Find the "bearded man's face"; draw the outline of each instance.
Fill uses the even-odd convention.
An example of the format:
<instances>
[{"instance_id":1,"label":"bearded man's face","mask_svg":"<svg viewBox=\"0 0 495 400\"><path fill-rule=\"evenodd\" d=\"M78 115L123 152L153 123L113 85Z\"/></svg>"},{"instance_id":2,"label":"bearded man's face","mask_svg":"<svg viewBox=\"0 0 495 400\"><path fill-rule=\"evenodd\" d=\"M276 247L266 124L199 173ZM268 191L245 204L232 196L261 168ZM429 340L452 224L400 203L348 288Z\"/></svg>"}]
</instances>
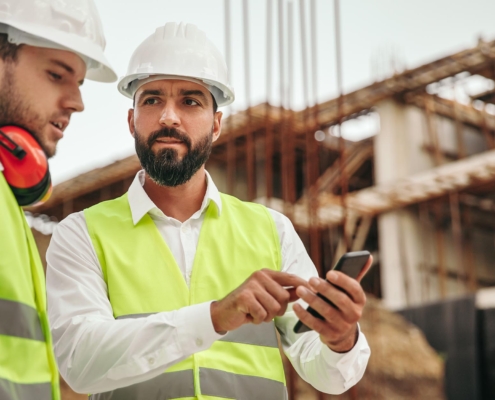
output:
<instances>
[{"instance_id":1,"label":"bearded man's face","mask_svg":"<svg viewBox=\"0 0 495 400\"><path fill-rule=\"evenodd\" d=\"M152 180L159 185L163 186L174 187L182 185L189 181L206 162L211 154L212 144L220 134L222 112L214 112L212 95L205 87L197 83L180 80L169 80L165 79L146 83L137 90L135 97L135 108L130 110L128 120L131 133L134 137L137 154L143 168Z\"/></svg>"},{"instance_id":2,"label":"bearded man's face","mask_svg":"<svg viewBox=\"0 0 495 400\"><path fill-rule=\"evenodd\" d=\"M158 131L154 132L146 139L139 134L139 132L135 131L135 144L136 152L143 168L154 182L162 186L175 187L183 184L189 181L192 177L208 159L211 153L213 133L211 130L193 146L188 136L173 128L165 128ZM182 142L187 147L187 151L184 156L180 157L178 153L177 149L167 147L159 149L155 153L152 149L155 142L165 139L174 139L174 143L178 143Z\"/></svg>"},{"instance_id":3,"label":"bearded man's face","mask_svg":"<svg viewBox=\"0 0 495 400\"><path fill-rule=\"evenodd\" d=\"M73 112L81 112L84 108L79 88L83 81L86 73L86 66L83 60L73 52L22 45L17 51L15 59L0 60L0 126L15 125L25 128L34 136L48 157L52 157L56 151L57 142L63 137L63 133L68 125Z\"/></svg>"}]
</instances>

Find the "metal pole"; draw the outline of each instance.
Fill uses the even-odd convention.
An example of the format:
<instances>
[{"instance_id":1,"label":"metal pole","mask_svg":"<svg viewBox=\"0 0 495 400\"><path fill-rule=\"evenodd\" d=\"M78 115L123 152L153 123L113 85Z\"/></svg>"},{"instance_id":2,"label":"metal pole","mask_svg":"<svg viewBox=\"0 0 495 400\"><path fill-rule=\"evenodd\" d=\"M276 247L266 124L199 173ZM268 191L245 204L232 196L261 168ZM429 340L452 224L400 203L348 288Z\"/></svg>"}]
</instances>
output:
<instances>
[{"instance_id":1,"label":"metal pole","mask_svg":"<svg viewBox=\"0 0 495 400\"><path fill-rule=\"evenodd\" d=\"M267 35L266 66L266 93L265 124L265 172L266 192L266 196L268 200L272 198L273 194L273 132L270 116L270 110L271 108L270 103L272 83L272 23L272 0L267 0L267 16L266 25Z\"/></svg>"},{"instance_id":2,"label":"metal pole","mask_svg":"<svg viewBox=\"0 0 495 400\"><path fill-rule=\"evenodd\" d=\"M464 247L466 252L466 257L464 261L466 262L466 270L468 278L468 286L469 292L474 293L477 289L478 284L477 279L476 263L475 263L472 240L472 236L473 228L472 219L470 211L468 207L464 207L463 216L465 228L465 243Z\"/></svg>"},{"instance_id":3,"label":"metal pole","mask_svg":"<svg viewBox=\"0 0 495 400\"><path fill-rule=\"evenodd\" d=\"M256 197L255 168L255 163L254 134L250 128L251 124L251 93L250 70L249 27L249 17L248 2L247 0L243 0L243 16L244 38L244 48L245 70L245 84L246 98L248 122L248 129L246 137L246 163L248 187L248 199L252 201Z\"/></svg>"},{"instance_id":4,"label":"metal pole","mask_svg":"<svg viewBox=\"0 0 495 400\"><path fill-rule=\"evenodd\" d=\"M456 98L456 83L454 78L453 86L454 100L453 106L455 127L457 141L458 153L458 159L462 159L466 157L466 151L464 142L463 137L463 127L462 123L459 119L458 115L459 113L458 108L458 104Z\"/></svg>"},{"instance_id":5,"label":"metal pole","mask_svg":"<svg viewBox=\"0 0 495 400\"><path fill-rule=\"evenodd\" d=\"M287 103L289 110L289 120L287 132L287 176L287 200L293 205L296 200L296 194L295 145L295 133L293 128L294 124L293 99L294 73L293 74L294 54L294 44L293 31L294 27L293 18L293 2L289 1L287 5L288 21L288 78L287 99ZM289 215L292 220L292 207L291 205L289 212Z\"/></svg>"},{"instance_id":6,"label":"metal pole","mask_svg":"<svg viewBox=\"0 0 495 400\"><path fill-rule=\"evenodd\" d=\"M438 273L439 286L440 298L442 299L446 298L447 293L446 280L446 274L444 248L444 236L441 225L442 213L440 200L436 200L434 204L435 216L435 227L436 245L437 251Z\"/></svg>"},{"instance_id":7,"label":"metal pole","mask_svg":"<svg viewBox=\"0 0 495 400\"><path fill-rule=\"evenodd\" d=\"M343 138L341 127L343 115L343 94L342 71L341 41L340 26L340 13L339 0L334 0L335 35L336 57L337 84L338 92L338 121L339 143L339 160L341 188L341 201L343 212L342 233L346 252L349 251L350 246L348 236L346 230L347 209L346 202L346 198L348 190L348 182L345 169L345 142Z\"/></svg>"},{"instance_id":8,"label":"metal pole","mask_svg":"<svg viewBox=\"0 0 495 400\"><path fill-rule=\"evenodd\" d=\"M306 26L305 7L305 0L299 0L300 20L301 49L301 54L303 86L303 98L305 110L307 110L309 99L308 74L307 60L308 59L307 50Z\"/></svg>"},{"instance_id":9,"label":"metal pole","mask_svg":"<svg viewBox=\"0 0 495 400\"><path fill-rule=\"evenodd\" d=\"M235 140L233 132L228 132L232 126L229 121L232 117L232 108L230 104L228 107L229 115L229 119L226 120L225 130L230 134L226 144L227 150L227 193L234 195L235 179L235 163L236 159L235 148ZM225 18L225 53L227 66L229 71L230 78L232 81L232 68L231 45L231 37L230 0L224 0Z\"/></svg>"},{"instance_id":10,"label":"metal pole","mask_svg":"<svg viewBox=\"0 0 495 400\"><path fill-rule=\"evenodd\" d=\"M312 109L313 113L313 127L309 140L311 157L307 159L310 177L310 191L309 195L310 201L310 235L311 257L321 277L322 274L321 255L321 243L320 232L318 226L318 211L319 205L318 203L316 189L314 185L319 175L319 150L313 135L316 130L320 128L318 118L319 107L317 97L317 78L318 74L317 61L317 38L316 29L317 25L316 12L316 0L311 0L310 5L311 62L312 64L312 85L313 105Z\"/></svg>"},{"instance_id":11,"label":"metal pole","mask_svg":"<svg viewBox=\"0 0 495 400\"><path fill-rule=\"evenodd\" d=\"M288 192L289 182L289 162L288 158L289 148L287 141L288 134L287 130L288 124L286 107L287 109L287 94L285 88L286 84L285 73L285 54L284 50L285 42L284 29L285 31L284 20L284 0L279 0L278 5L279 35L279 58L280 78L279 82L280 88L281 118L280 127L280 132L279 136L281 152L281 168L280 170L282 186L282 197L284 204L283 210L285 215L289 215L290 211L288 207L289 197Z\"/></svg>"},{"instance_id":12,"label":"metal pole","mask_svg":"<svg viewBox=\"0 0 495 400\"><path fill-rule=\"evenodd\" d=\"M419 206L419 216L422 233L421 235L423 250L422 254L423 256L423 275L422 296L422 300L426 301L430 299L431 275L431 243L426 236L426 232L431 230L430 218L428 208L428 203L421 203Z\"/></svg>"},{"instance_id":13,"label":"metal pole","mask_svg":"<svg viewBox=\"0 0 495 400\"><path fill-rule=\"evenodd\" d=\"M494 150L495 146L493 135L489 128L487 123L486 112L486 107L483 107L482 131L482 132L485 138L488 149L492 150L493 148Z\"/></svg>"},{"instance_id":14,"label":"metal pole","mask_svg":"<svg viewBox=\"0 0 495 400\"><path fill-rule=\"evenodd\" d=\"M466 278L466 274L464 272L463 251L462 246L462 233L460 211L459 196L459 192L454 192L449 194L450 211L451 215L452 227L452 231L454 242L455 252L456 252L458 276L457 275L459 288L460 289L464 286L465 289Z\"/></svg>"},{"instance_id":15,"label":"metal pole","mask_svg":"<svg viewBox=\"0 0 495 400\"><path fill-rule=\"evenodd\" d=\"M434 115L433 115L435 111L434 106L433 98L426 94L424 98L426 116L427 122L427 132L429 136L430 141L433 148L435 165L441 165L443 161L443 157L441 153L440 148L437 130L435 124Z\"/></svg>"}]
</instances>

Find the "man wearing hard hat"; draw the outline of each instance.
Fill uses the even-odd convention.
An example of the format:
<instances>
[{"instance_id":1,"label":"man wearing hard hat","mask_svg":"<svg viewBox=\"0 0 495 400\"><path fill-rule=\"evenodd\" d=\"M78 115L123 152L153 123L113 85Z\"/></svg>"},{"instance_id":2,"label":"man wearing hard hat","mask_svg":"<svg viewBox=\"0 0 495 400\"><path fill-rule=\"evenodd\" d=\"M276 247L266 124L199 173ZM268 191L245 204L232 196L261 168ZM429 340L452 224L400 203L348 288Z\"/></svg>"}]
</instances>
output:
<instances>
[{"instance_id":1,"label":"man wearing hard hat","mask_svg":"<svg viewBox=\"0 0 495 400\"><path fill-rule=\"evenodd\" d=\"M275 330L280 332L283 348L298 373L320 391L330 393L343 393L363 376L370 353L366 340L356 324L366 299L358 282L340 274L330 278L349 294L343 293L317 277L317 272L289 220L273 210L220 193L204 166L221 131L222 115L216 108L231 103L234 99L224 60L213 44L194 25L167 23L144 41L132 55L127 75L118 83L119 91L135 103L128 115L129 126L143 170L139 172L125 195L70 216L58 226L48 251L47 285L55 353L63 376L77 392L92 393L91 399L287 399L284 372ZM288 307L298 296L314 306L328 319L320 321L310 315L298 304ZM298 318L315 331L295 335L293 328ZM314 291L321 292L339 307L335 309L315 296Z\"/></svg>"},{"instance_id":2,"label":"man wearing hard hat","mask_svg":"<svg viewBox=\"0 0 495 400\"><path fill-rule=\"evenodd\" d=\"M79 88L85 78L105 82L116 81L116 76L103 54L105 43L100 19L92 0L73 0L66 2L51 0L5 0L0 3L0 400L34 399L41 400L60 399L57 369L47 317L44 272L31 231L20 207L39 202L49 196L51 185L47 159L55 154L56 146L68 124L72 113L83 111L83 105Z\"/></svg>"}]
</instances>

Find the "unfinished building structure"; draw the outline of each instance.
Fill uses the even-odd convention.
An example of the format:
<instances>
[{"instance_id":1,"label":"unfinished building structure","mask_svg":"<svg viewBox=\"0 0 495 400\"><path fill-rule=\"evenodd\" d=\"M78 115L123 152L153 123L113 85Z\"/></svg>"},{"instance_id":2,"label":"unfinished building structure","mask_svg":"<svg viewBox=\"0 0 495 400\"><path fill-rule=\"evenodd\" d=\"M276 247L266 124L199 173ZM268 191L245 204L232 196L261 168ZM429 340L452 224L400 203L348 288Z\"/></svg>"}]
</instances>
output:
<instances>
[{"instance_id":1,"label":"unfinished building structure","mask_svg":"<svg viewBox=\"0 0 495 400\"><path fill-rule=\"evenodd\" d=\"M479 41L477 46L394 76L340 97L297 112L263 103L230 116L224 122L222 134L214 146L207 168L220 190L246 200L259 202L284 213L292 220L322 276L345 251L367 249L373 253L375 265L363 282L366 291L382 299L387 308L398 309L475 292L481 288L495 286L495 114L495 42ZM135 155L109 165L89 172L56 186L49 202L29 211L61 220L71 213L125 193L140 166ZM376 136L357 142L347 140L337 134L344 131L345 123L378 117L380 130ZM445 89L467 85L474 79L482 79L487 90L458 100L445 95Z\"/></svg>"},{"instance_id":2,"label":"unfinished building structure","mask_svg":"<svg viewBox=\"0 0 495 400\"><path fill-rule=\"evenodd\" d=\"M376 265L366 281L368 291L383 299L390 308L397 308L474 291L481 287L495 286L494 250L495 170L495 115L491 106L495 96L491 93L481 93L468 104L445 98L433 93L456 80L465 81L475 74L491 81L495 71L495 42L480 42L478 46L408 71L335 99L298 112L261 104L231 116L224 121L221 138L215 143L207 168L221 190L243 199L263 203L288 215L306 244L319 270L324 274L344 251L367 248L374 253ZM130 157L89 172L56 186L50 202L30 211L62 219L70 213L124 193L139 167L137 156ZM380 117L380 133L374 137L355 143L329 134L338 123L366 117L370 112Z\"/></svg>"}]
</instances>

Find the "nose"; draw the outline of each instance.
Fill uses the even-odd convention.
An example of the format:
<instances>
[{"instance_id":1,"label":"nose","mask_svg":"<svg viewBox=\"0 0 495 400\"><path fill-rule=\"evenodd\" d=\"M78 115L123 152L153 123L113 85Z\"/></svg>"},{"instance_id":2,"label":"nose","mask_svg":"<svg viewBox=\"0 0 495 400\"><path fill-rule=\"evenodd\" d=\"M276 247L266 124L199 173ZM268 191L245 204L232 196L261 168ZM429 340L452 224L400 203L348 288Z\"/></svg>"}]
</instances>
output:
<instances>
[{"instance_id":1,"label":"nose","mask_svg":"<svg viewBox=\"0 0 495 400\"><path fill-rule=\"evenodd\" d=\"M62 104L63 108L72 112L82 112L84 109L84 105L79 87L77 86L67 91L63 99Z\"/></svg>"},{"instance_id":2,"label":"nose","mask_svg":"<svg viewBox=\"0 0 495 400\"><path fill-rule=\"evenodd\" d=\"M173 127L177 127L180 126L180 120L179 116L176 111L175 106L172 102L168 102L163 109L161 114L160 117L159 123L163 126Z\"/></svg>"}]
</instances>

